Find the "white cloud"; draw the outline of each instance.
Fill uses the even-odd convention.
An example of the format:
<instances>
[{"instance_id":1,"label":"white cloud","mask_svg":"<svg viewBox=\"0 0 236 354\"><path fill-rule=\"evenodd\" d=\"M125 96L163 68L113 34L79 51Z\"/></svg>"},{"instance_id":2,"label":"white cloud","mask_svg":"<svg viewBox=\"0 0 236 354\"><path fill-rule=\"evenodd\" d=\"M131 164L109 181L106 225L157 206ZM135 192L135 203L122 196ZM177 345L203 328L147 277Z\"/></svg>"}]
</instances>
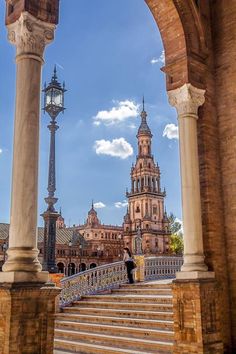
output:
<instances>
[{"instance_id":1,"label":"white cloud","mask_svg":"<svg viewBox=\"0 0 236 354\"><path fill-rule=\"evenodd\" d=\"M165 54L164 50L163 50L160 56L157 58L154 57L151 61L151 64L154 65L158 63L165 64Z\"/></svg>"},{"instance_id":2,"label":"white cloud","mask_svg":"<svg viewBox=\"0 0 236 354\"><path fill-rule=\"evenodd\" d=\"M0 147L0 153L1 155L3 151Z\"/></svg>"},{"instance_id":3,"label":"white cloud","mask_svg":"<svg viewBox=\"0 0 236 354\"><path fill-rule=\"evenodd\" d=\"M135 101L126 100L124 101L114 101L115 105L115 106L108 110L99 111L95 117L93 118L94 120L94 124L98 126L101 123L105 123L103 124L108 125L117 124L124 121L129 118L134 118L138 116L139 114L139 105L134 102Z\"/></svg>"},{"instance_id":4,"label":"white cloud","mask_svg":"<svg viewBox=\"0 0 236 354\"><path fill-rule=\"evenodd\" d=\"M155 58L155 57L151 60L151 64L153 64L153 65L159 62L158 58Z\"/></svg>"},{"instance_id":5,"label":"white cloud","mask_svg":"<svg viewBox=\"0 0 236 354\"><path fill-rule=\"evenodd\" d=\"M163 133L163 137L165 137L165 136L169 139L179 139L179 135L178 126L177 126L174 124L167 124L164 129Z\"/></svg>"},{"instance_id":6,"label":"white cloud","mask_svg":"<svg viewBox=\"0 0 236 354\"><path fill-rule=\"evenodd\" d=\"M136 125L131 123L128 127L131 129L136 129Z\"/></svg>"},{"instance_id":7,"label":"white cloud","mask_svg":"<svg viewBox=\"0 0 236 354\"><path fill-rule=\"evenodd\" d=\"M102 155L100 154L116 157L118 157L122 159L125 159L132 155L133 155L133 149L131 145L122 137L123 138L113 139L112 141L101 139L103 140L99 140L95 141L95 143L94 147L97 155Z\"/></svg>"},{"instance_id":8,"label":"white cloud","mask_svg":"<svg viewBox=\"0 0 236 354\"><path fill-rule=\"evenodd\" d=\"M95 204L94 202L94 207L98 209L103 208L107 207L106 206L103 202L96 202Z\"/></svg>"},{"instance_id":9,"label":"white cloud","mask_svg":"<svg viewBox=\"0 0 236 354\"><path fill-rule=\"evenodd\" d=\"M122 208L127 206L128 204L129 203L125 200L122 202L116 202L115 205L116 208Z\"/></svg>"}]
</instances>

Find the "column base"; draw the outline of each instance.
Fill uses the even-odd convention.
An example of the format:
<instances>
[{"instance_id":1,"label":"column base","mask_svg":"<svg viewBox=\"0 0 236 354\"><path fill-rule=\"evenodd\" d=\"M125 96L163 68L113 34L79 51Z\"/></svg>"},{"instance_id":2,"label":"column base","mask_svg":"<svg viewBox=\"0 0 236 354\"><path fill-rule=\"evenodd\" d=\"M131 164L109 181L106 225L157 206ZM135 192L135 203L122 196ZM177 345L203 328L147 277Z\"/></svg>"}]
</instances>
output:
<instances>
[{"instance_id":1,"label":"column base","mask_svg":"<svg viewBox=\"0 0 236 354\"><path fill-rule=\"evenodd\" d=\"M0 272L0 285L1 287L3 283L11 283L9 284L16 283L30 283L44 284L48 282L49 277L49 273L45 271L39 272L25 272L21 271L15 272L11 271L13 272Z\"/></svg>"},{"instance_id":2,"label":"column base","mask_svg":"<svg viewBox=\"0 0 236 354\"><path fill-rule=\"evenodd\" d=\"M1 319L0 324L0 353L4 354L25 353L29 354L42 353L53 354L54 330L55 304L55 297L59 294L60 290L55 287L42 287L30 284L14 284L5 286L3 285L0 286L0 315Z\"/></svg>"},{"instance_id":3,"label":"column base","mask_svg":"<svg viewBox=\"0 0 236 354\"><path fill-rule=\"evenodd\" d=\"M219 295L215 279L208 279L185 280L178 279L174 281L172 286L173 294L174 324L175 341L173 351L174 354L181 354L185 353L190 354L223 354L223 345L221 335L220 311L219 302Z\"/></svg>"},{"instance_id":4,"label":"column base","mask_svg":"<svg viewBox=\"0 0 236 354\"><path fill-rule=\"evenodd\" d=\"M204 271L181 271L176 273L176 279L181 280L201 279L213 279L215 278L215 274L214 272Z\"/></svg>"},{"instance_id":5,"label":"column base","mask_svg":"<svg viewBox=\"0 0 236 354\"><path fill-rule=\"evenodd\" d=\"M181 271L186 272L207 272L208 270L208 268L204 261L205 258L203 254L184 254L184 263L181 268Z\"/></svg>"},{"instance_id":6,"label":"column base","mask_svg":"<svg viewBox=\"0 0 236 354\"><path fill-rule=\"evenodd\" d=\"M24 272L40 272L42 271L42 267L37 257L39 253L38 249L29 247L10 247L7 251L8 258L7 259L3 266L3 271L8 272L19 272L17 271Z\"/></svg>"}]
</instances>

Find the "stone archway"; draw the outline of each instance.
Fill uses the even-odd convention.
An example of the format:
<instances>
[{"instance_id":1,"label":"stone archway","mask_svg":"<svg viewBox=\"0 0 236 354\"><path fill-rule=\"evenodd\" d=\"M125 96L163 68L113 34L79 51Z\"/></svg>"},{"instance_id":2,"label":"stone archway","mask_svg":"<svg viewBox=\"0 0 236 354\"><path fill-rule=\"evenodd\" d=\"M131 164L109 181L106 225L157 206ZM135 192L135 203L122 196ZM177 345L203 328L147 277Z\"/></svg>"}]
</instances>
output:
<instances>
[{"instance_id":1,"label":"stone archway","mask_svg":"<svg viewBox=\"0 0 236 354\"><path fill-rule=\"evenodd\" d=\"M97 266L97 264L95 263L91 263L90 265L90 269L96 268Z\"/></svg>"},{"instance_id":2,"label":"stone archway","mask_svg":"<svg viewBox=\"0 0 236 354\"><path fill-rule=\"evenodd\" d=\"M85 271L86 269L86 264L85 263L81 263L79 267L79 271L82 272L80 271Z\"/></svg>"},{"instance_id":3,"label":"stone archway","mask_svg":"<svg viewBox=\"0 0 236 354\"><path fill-rule=\"evenodd\" d=\"M231 347L230 331L228 279L234 280L235 273L234 266L235 245L233 239L234 223L227 219L230 227L224 223L228 214L234 216L232 196L236 195L234 177L232 170L235 162L233 147L227 141L233 128L235 133L234 110L227 113L227 123L224 122L224 111L228 104L234 104L234 97L231 91L230 81L223 66L233 68L233 61L223 57L226 50L232 58L235 49L230 38L230 30L225 18L231 17L229 23L234 23L236 16L234 11L226 13L222 0L217 0L212 3L199 0L146 0L160 30L166 55L166 64L163 70L166 74L167 89L171 104L176 107L179 117L180 126L182 185L191 189L191 198L183 192L184 215L185 231L185 259L187 267L174 286L175 306L176 353L180 353L182 349L190 353L195 350L195 344L190 340L183 344L188 328L181 328L180 323L190 323L197 333L205 333L210 328L206 338L201 338L199 346L204 350L212 340L220 342L219 329L220 323L226 350ZM14 168L12 190L12 207L8 257L0 278L1 283L9 282L16 283L22 282L45 283L48 277L42 272L37 258L36 241L38 165L38 136L40 77L44 48L53 39L54 29L58 19L59 0L42 0L37 3L30 0L26 2L7 0L7 12L6 21L9 32L9 40L17 47L17 88L15 130ZM186 309L178 310L183 297L203 310L184 320L178 316L189 312L186 301ZM211 323L205 327L206 318L216 318L215 313L209 313L218 297L225 311L216 311L219 318L216 325ZM232 315L232 337L236 347L236 317ZM214 271L218 286L216 290L214 276L204 265L204 253L209 270ZM232 305L236 294L235 287L230 284ZM219 43L211 37L213 32L222 37ZM217 78L217 82L222 88L216 88L215 74ZM231 247L225 248L226 238ZM229 0L230 6L235 9L233 1ZM219 147L220 136L224 138ZM191 174L191 183L186 185ZM227 162L223 157L227 152ZM219 97L224 101L221 106ZM220 96L215 96L216 90ZM226 197L221 191L226 191ZM30 83L26 78L31 77Z\"/></svg>"},{"instance_id":4,"label":"stone archway","mask_svg":"<svg viewBox=\"0 0 236 354\"><path fill-rule=\"evenodd\" d=\"M59 262L58 264L57 262L58 273L64 273L65 269L65 266L63 262Z\"/></svg>"}]
</instances>

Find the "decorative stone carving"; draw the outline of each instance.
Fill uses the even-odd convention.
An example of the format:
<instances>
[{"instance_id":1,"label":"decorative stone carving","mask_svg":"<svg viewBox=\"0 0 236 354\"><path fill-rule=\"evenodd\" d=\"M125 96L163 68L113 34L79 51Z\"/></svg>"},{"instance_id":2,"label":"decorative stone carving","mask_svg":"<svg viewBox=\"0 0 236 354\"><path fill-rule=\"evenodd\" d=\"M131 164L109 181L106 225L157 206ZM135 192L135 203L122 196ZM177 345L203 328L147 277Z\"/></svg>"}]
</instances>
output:
<instances>
[{"instance_id":1,"label":"decorative stone carving","mask_svg":"<svg viewBox=\"0 0 236 354\"><path fill-rule=\"evenodd\" d=\"M12 24L7 26L8 30L8 39L12 44L16 45L17 51L17 56L24 55L33 55L42 58L45 47L48 44L54 39L54 33L55 25L43 22L37 19L31 15L27 12L23 12L18 20Z\"/></svg>"},{"instance_id":2,"label":"decorative stone carving","mask_svg":"<svg viewBox=\"0 0 236 354\"><path fill-rule=\"evenodd\" d=\"M174 106L176 109L178 113L179 119L182 115L186 115L194 114L196 119L198 118L198 108L204 103L205 99L205 90L199 89L195 87L188 83L177 89L168 92L169 101L170 105Z\"/></svg>"}]
</instances>

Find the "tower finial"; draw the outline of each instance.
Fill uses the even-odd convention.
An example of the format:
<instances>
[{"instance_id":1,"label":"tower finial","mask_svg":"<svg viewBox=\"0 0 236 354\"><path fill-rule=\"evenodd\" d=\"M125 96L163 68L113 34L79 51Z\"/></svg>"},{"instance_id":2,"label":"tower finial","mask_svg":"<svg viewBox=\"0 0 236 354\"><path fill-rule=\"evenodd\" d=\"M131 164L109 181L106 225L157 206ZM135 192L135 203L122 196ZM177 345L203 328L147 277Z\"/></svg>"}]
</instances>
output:
<instances>
[{"instance_id":1,"label":"tower finial","mask_svg":"<svg viewBox=\"0 0 236 354\"><path fill-rule=\"evenodd\" d=\"M92 209L94 209L94 202L92 198Z\"/></svg>"},{"instance_id":2,"label":"tower finial","mask_svg":"<svg viewBox=\"0 0 236 354\"><path fill-rule=\"evenodd\" d=\"M145 99L143 94L143 111L145 111Z\"/></svg>"},{"instance_id":3,"label":"tower finial","mask_svg":"<svg viewBox=\"0 0 236 354\"><path fill-rule=\"evenodd\" d=\"M57 80L57 68L55 63L54 67L54 71L52 72L54 72L53 76L53 80Z\"/></svg>"}]
</instances>

